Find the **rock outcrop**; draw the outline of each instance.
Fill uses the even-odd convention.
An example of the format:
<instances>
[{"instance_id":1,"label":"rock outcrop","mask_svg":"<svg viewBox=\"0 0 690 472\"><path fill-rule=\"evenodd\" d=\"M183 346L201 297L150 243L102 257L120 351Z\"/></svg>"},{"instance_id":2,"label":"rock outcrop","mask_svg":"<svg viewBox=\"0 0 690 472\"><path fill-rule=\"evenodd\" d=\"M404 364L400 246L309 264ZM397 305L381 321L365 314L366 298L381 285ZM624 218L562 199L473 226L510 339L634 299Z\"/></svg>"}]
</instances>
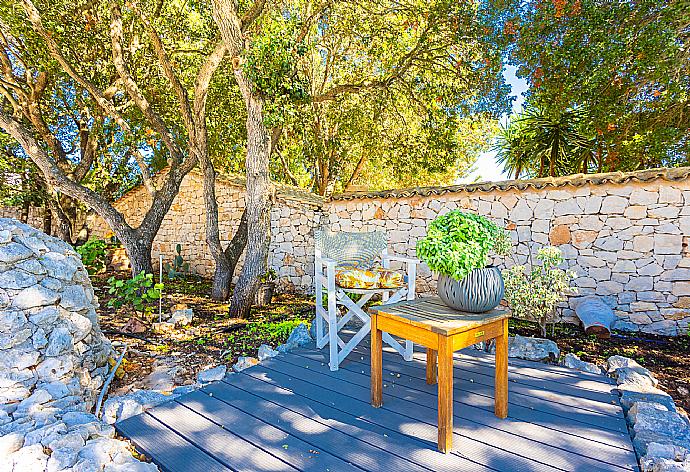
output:
<instances>
[{"instance_id":1,"label":"rock outcrop","mask_svg":"<svg viewBox=\"0 0 690 472\"><path fill-rule=\"evenodd\" d=\"M111 345L100 330L96 313L97 301L87 273L78 255L70 245L15 220L2 218L0 222L0 458L0 471L119 470L158 470L154 465L139 462L129 453L129 444L114 439L114 428L100 421L91 411L109 370L108 359L112 353Z\"/></svg>"}]
</instances>

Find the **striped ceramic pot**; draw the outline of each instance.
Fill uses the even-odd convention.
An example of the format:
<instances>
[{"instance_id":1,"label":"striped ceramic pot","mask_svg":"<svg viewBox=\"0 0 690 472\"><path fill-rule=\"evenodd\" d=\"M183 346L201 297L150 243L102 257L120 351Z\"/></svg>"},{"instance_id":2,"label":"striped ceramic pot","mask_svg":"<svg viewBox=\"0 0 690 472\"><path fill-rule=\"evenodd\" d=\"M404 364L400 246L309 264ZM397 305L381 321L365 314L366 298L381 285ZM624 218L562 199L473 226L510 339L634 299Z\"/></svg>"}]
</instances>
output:
<instances>
[{"instance_id":1,"label":"striped ceramic pot","mask_svg":"<svg viewBox=\"0 0 690 472\"><path fill-rule=\"evenodd\" d=\"M437 286L439 296L445 304L452 308L462 311L474 313L480 313L488 311L498 306L504 296L504 284L501 272L497 267L490 266L485 268L472 270L466 277L459 281L445 275L440 275Z\"/></svg>"}]
</instances>

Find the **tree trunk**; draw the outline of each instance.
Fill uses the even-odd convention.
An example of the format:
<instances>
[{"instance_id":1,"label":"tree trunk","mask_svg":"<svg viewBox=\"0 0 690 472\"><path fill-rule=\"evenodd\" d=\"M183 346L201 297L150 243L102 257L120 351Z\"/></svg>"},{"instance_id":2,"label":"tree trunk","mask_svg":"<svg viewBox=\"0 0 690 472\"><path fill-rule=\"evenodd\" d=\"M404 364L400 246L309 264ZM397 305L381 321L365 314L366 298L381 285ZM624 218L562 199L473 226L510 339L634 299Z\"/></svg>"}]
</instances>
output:
<instances>
[{"instance_id":1,"label":"tree trunk","mask_svg":"<svg viewBox=\"0 0 690 472\"><path fill-rule=\"evenodd\" d=\"M47 201L44 205L43 220L42 224L43 228L43 232L47 234L52 235L52 213L48 202Z\"/></svg>"},{"instance_id":2,"label":"tree trunk","mask_svg":"<svg viewBox=\"0 0 690 472\"><path fill-rule=\"evenodd\" d=\"M51 210L53 214L53 217L57 222L55 230L55 236L62 240L71 244L72 243L71 226L70 222L67 216L62 210L57 201L53 200L51 204Z\"/></svg>"},{"instance_id":3,"label":"tree trunk","mask_svg":"<svg viewBox=\"0 0 690 472\"><path fill-rule=\"evenodd\" d=\"M246 171L247 176L245 208L248 228L246 255L240 276L235 288L229 309L229 315L244 318L249 315L260 278L266 271L270 236L271 185L268 171L271 145L271 136L263 121L262 100L255 95L243 75L242 70L237 70L238 82L243 81L240 87L244 94L248 114L246 125L248 136L247 140Z\"/></svg>"},{"instance_id":4,"label":"tree trunk","mask_svg":"<svg viewBox=\"0 0 690 472\"><path fill-rule=\"evenodd\" d=\"M124 228L112 229L125 248L128 257L130 261L132 275L135 276L143 271L145 274L153 274L154 272L151 260L151 254L153 239L155 235L148 237L142 237L138 231Z\"/></svg>"},{"instance_id":5,"label":"tree trunk","mask_svg":"<svg viewBox=\"0 0 690 472\"><path fill-rule=\"evenodd\" d=\"M215 300L224 301L229 298L232 279L239 259L246 246L248 236L246 210L242 214L239 226L232 239L223 253L223 257L216 260L216 270L215 268L211 297Z\"/></svg>"}]
</instances>

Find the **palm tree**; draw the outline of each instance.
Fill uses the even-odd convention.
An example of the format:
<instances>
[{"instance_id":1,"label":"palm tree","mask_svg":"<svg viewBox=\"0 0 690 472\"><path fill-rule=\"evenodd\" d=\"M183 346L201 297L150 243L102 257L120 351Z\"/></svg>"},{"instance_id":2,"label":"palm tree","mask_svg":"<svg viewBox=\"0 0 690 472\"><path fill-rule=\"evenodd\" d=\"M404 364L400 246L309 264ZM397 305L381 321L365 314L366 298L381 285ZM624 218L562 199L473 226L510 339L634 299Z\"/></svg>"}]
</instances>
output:
<instances>
[{"instance_id":1,"label":"palm tree","mask_svg":"<svg viewBox=\"0 0 690 472\"><path fill-rule=\"evenodd\" d=\"M502 128L495 146L498 161L504 165L505 170L518 177L523 173L531 177L538 177L567 175L579 172L587 172L592 161L594 140L580 131L584 120L583 112L575 108L560 112L550 112L543 108L532 106L512 119L508 125Z\"/></svg>"}]
</instances>

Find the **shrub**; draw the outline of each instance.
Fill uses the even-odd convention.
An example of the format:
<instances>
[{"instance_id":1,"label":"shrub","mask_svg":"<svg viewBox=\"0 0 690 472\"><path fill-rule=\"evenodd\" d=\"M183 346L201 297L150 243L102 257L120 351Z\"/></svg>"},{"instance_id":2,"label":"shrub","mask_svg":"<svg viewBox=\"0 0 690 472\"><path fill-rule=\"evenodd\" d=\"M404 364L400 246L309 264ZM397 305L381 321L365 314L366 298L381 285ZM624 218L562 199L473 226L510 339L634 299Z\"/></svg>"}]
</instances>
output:
<instances>
[{"instance_id":1,"label":"shrub","mask_svg":"<svg viewBox=\"0 0 690 472\"><path fill-rule=\"evenodd\" d=\"M544 247L537 251L536 258L541 264L532 264L529 270L523 265L517 265L503 272L505 287L505 298L509 304L514 317L536 321L541 327L542 335L546 337L546 328L549 323L555 323L557 305L569 295L577 293L576 288L570 286L570 282L576 276L573 272L558 268L563 262L563 257L560 250L554 247Z\"/></svg>"},{"instance_id":2,"label":"shrub","mask_svg":"<svg viewBox=\"0 0 690 472\"><path fill-rule=\"evenodd\" d=\"M160 299L163 287L162 283L154 283L152 274L147 274L143 271L133 278L125 280L121 280L111 277L108 280L108 293L115 296L108 302L108 306L116 309L126 305L130 306L136 311L149 315L153 312L153 308L147 304Z\"/></svg>"},{"instance_id":3,"label":"shrub","mask_svg":"<svg viewBox=\"0 0 690 472\"><path fill-rule=\"evenodd\" d=\"M96 274L105 268L107 263L106 252L107 245L104 240L96 239L90 239L80 246L76 247L76 251L80 256L85 267L90 275Z\"/></svg>"},{"instance_id":4,"label":"shrub","mask_svg":"<svg viewBox=\"0 0 690 472\"><path fill-rule=\"evenodd\" d=\"M512 245L508 234L505 230L481 215L454 210L433 220L428 226L427 235L418 241L416 247L417 256L425 262L432 271L460 280L473 270L486 267L490 253L504 256L510 253Z\"/></svg>"}]
</instances>

